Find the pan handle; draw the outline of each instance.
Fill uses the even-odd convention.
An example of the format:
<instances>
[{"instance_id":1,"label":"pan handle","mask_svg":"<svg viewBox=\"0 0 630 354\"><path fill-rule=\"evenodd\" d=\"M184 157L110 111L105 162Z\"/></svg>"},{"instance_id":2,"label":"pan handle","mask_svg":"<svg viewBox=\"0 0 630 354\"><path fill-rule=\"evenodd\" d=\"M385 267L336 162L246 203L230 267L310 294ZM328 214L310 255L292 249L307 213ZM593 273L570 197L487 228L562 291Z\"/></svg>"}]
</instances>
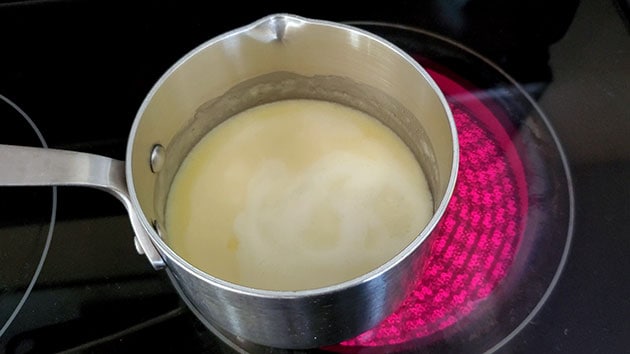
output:
<instances>
[{"instance_id":1,"label":"pan handle","mask_svg":"<svg viewBox=\"0 0 630 354\"><path fill-rule=\"evenodd\" d=\"M151 241L148 232L142 224L129 196L125 176L125 165L123 161L117 160L102 156L86 153L62 150L0 144L0 186L80 186L96 188L110 193L123 203L128 212L132 226L136 235L135 240L137 252L145 254L154 268L159 269L163 268L165 264L163 259Z\"/></svg>"}]
</instances>

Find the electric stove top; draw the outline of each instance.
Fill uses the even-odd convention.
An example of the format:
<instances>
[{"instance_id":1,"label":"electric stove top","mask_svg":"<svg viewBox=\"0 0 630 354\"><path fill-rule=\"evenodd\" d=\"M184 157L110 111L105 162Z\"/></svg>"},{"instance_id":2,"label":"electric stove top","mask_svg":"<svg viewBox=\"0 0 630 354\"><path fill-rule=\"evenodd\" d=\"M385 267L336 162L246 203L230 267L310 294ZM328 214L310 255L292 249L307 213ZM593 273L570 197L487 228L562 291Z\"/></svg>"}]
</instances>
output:
<instances>
[{"instance_id":1,"label":"electric stove top","mask_svg":"<svg viewBox=\"0 0 630 354\"><path fill-rule=\"evenodd\" d=\"M565 2L550 7L542 2L506 5L499 2L470 0L447 3L369 5L350 11L320 4L256 6L219 11L211 5L137 2L28 1L0 4L0 30L4 35L0 60L0 143L68 149L124 159L127 135L142 99L165 70L188 51L212 37L272 13L283 12L343 22L368 30L398 45L424 66L444 93L453 112L459 136L461 162L455 194L429 245L430 263L417 277L416 287L400 308L375 328L345 342L305 352L346 353L621 352L630 349L630 285L625 276L630 269L629 191L630 149L623 132L630 132L627 110L630 41L625 3ZM292 352L242 341L200 318L163 271L154 271L145 257L136 253L129 221L122 204L103 192L71 187L1 188L0 193L0 346L5 353L108 352Z\"/></svg>"}]
</instances>

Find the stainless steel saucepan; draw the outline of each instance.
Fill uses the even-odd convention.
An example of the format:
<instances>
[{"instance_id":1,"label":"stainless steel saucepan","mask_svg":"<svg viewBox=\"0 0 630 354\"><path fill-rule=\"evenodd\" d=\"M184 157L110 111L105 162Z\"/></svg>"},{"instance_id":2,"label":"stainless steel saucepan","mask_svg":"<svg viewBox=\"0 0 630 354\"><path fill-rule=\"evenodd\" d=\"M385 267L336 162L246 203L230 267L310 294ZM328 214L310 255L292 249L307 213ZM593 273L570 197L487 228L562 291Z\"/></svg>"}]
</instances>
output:
<instances>
[{"instance_id":1,"label":"stainless steel saucepan","mask_svg":"<svg viewBox=\"0 0 630 354\"><path fill-rule=\"evenodd\" d=\"M448 105L440 90L424 69L408 55L388 41L363 30L339 23L310 19L287 14L275 14L207 41L184 56L163 75L148 94L138 111L130 133L125 161L79 152L0 145L0 186L65 185L92 187L110 192L123 202L129 213L138 251L144 253L156 269L166 268L173 282L203 319L245 340L268 346L282 348L309 348L336 343L357 335L374 326L395 310L411 288L425 261L426 241L444 212L455 185L458 163L458 148L455 125ZM194 145L211 129L234 114L256 105L288 98L310 98L332 101L362 110L379 119L397 133L411 149L427 175L434 201L434 214L429 223L404 250L374 270L349 281L317 289L294 291L275 291L254 289L225 281L197 269L170 248L164 226L164 208L170 185L181 162Z\"/></svg>"}]
</instances>

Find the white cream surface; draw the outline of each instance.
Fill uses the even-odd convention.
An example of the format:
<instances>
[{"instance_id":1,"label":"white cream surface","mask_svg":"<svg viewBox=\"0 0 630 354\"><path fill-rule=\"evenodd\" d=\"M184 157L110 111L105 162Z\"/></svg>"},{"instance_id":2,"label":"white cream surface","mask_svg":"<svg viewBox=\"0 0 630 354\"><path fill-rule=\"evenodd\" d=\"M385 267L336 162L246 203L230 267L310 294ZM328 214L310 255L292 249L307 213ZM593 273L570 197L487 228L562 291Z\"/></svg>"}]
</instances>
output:
<instances>
[{"instance_id":1,"label":"white cream surface","mask_svg":"<svg viewBox=\"0 0 630 354\"><path fill-rule=\"evenodd\" d=\"M183 258L206 273L233 283L259 289L292 291L324 287L348 280L371 271L396 255L417 236L432 216L433 203L425 175L409 149L389 128L365 113L331 102L311 100L285 100L258 106L236 115L209 132L189 153L176 175L167 199L166 216L167 243Z\"/></svg>"}]
</instances>

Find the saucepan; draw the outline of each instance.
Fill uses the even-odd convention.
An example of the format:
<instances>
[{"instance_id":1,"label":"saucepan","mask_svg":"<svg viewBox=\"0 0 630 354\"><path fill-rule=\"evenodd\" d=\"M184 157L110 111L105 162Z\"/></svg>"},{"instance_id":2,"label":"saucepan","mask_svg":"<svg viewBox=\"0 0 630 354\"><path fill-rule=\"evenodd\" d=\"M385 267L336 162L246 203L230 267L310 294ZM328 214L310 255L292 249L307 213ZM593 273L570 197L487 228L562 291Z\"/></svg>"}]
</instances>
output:
<instances>
[{"instance_id":1,"label":"saucepan","mask_svg":"<svg viewBox=\"0 0 630 354\"><path fill-rule=\"evenodd\" d=\"M81 152L4 145L0 146L0 186L48 185L93 187L111 193L121 201L128 211L138 251L146 256L155 269L165 268L180 293L204 320L245 340L267 346L281 348L311 348L336 343L355 336L376 325L395 310L408 293L426 261L426 243L444 213L455 186L459 156L456 129L449 106L440 90L425 70L407 54L388 41L364 30L345 24L281 13L271 15L211 39L190 51L178 61L157 81L140 106L130 131L125 161ZM425 172L433 199L433 213L428 223L406 247L378 267L352 279L314 289L287 291L258 289L233 283L200 270L171 248L165 230L165 205L174 176L187 154L212 129L236 113L258 105L290 98L310 98L340 103L369 113L395 132L409 148Z\"/></svg>"}]
</instances>

